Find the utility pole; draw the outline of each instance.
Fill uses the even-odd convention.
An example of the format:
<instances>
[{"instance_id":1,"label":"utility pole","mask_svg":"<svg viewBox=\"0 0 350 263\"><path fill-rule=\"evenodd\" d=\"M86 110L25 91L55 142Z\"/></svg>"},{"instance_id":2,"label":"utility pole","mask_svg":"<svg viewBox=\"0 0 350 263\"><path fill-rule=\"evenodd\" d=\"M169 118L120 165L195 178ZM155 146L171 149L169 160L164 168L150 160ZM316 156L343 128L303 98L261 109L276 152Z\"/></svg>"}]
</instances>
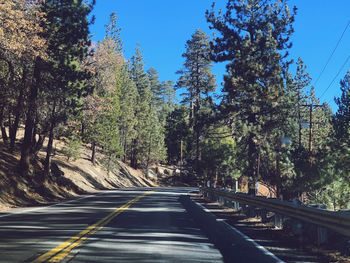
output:
<instances>
[{"instance_id":1,"label":"utility pole","mask_svg":"<svg viewBox=\"0 0 350 263\"><path fill-rule=\"evenodd\" d=\"M301 97L300 93L300 89L298 89L298 122L299 126L298 143L299 149L301 149L302 135L302 131L301 114L301 106L303 105L300 105Z\"/></svg>"},{"instance_id":2,"label":"utility pole","mask_svg":"<svg viewBox=\"0 0 350 263\"><path fill-rule=\"evenodd\" d=\"M309 107L309 139L309 152L311 153L313 149L312 137L313 135L313 108L316 107L321 107L324 105L314 104L305 104L301 106L308 107Z\"/></svg>"},{"instance_id":3,"label":"utility pole","mask_svg":"<svg viewBox=\"0 0 350 263\"><path fill-rule=\"evenodd\" d=\"M180 179L181 181L183 170L183 141L181 138L180 145Z\"/></svg>"},{"instance_id":4,"label":"utility pole","mask_svg":"<svg viewBox=\"0 0 350 263\"><path fill-rule=\"evenodd\" d=\"M299 128L298 141L299 149L301 148L302 134L302 129L301 116L300 105L298 108L298 118Z\"/></svg>"}]
</instances>

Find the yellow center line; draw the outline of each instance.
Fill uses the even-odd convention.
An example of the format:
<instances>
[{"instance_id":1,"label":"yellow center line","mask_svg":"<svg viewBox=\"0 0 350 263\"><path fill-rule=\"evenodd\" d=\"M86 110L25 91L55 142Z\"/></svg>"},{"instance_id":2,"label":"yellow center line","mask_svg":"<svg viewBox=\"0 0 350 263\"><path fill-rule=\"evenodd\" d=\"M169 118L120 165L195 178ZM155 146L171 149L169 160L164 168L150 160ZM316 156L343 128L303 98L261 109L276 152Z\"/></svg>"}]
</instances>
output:
<instances>
[{"instance_id":1,"label":"yellow center line","mask_svg":"<svg viewBox=\"0 0 350 263\"><path fill-rule=\"evenodd\" d=\"M114 218L121 213L128 209L131 205L147 195L152 193L154 191L149 191L136 197L128 202L122 206L118 208L105 217L100 220L96 223L88 227L84 230L80 232L75 236L66 241L44 254L37 258L30 263L54 262L59 262L69 254L74 248L78 246L83 242L91 235L95 233L100 230Z\"/></svg>"}]
</instances>

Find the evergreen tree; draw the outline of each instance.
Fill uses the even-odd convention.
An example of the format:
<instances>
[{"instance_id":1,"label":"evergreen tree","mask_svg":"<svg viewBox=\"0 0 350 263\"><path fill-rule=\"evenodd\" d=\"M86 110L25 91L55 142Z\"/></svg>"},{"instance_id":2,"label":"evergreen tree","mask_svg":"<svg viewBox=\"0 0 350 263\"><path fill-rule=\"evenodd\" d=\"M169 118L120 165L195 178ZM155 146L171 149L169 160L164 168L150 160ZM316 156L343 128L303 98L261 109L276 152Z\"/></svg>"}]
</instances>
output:
<instances>
[{"instance_id":1,"label":"evergreen tree","mask_svg":"<svg viewBox=\"0 0 350 263\"><path fill-rule=\"evenodd\" d=\"M147 169L151 162L161 161L165 159L165 154L164 135L163 126L159 121L157 112L151 100L155 97L152 93L149 75L145 72L143 58L139 44L136 49L136 54L131 58L130 73L131 77L135 84L137 89L138 95L136 99L136 104L135 117L137 121L135 127L135 131L136 135L132 142L131 149L131 166L135 168L141 165ZM152 80L154 85L158 77L156 77Z\"/></svg>"},{"instance_id":2,"label":"evergreen tree","mask_svg":"<svg viewBox=\"0 0 350 263\"><path fill-rule=\"evenodd\" d=\"M311 81L311 79L306 71L306 67L304 64L303 60L299 57L297 63L297 69L296 74L294 79L294 83L296 90L296 94L295 98L297 99L297 104L296 102L297 107L298 133L298 148L302 148L302 132L303 124L305 121L307 114L305 110L306 109L307 109L305 106L307 102L306 101L306 97L305 93L304 88L310 85Z\"/></svg>"},{"instance_id":3,"label":"evergreen tree","mask_svg":"<svg viewBox=\"0 0 350 263\"><path fill-rule=\"evenodd\" d=\"M153 94L152 99L152 107L157 113L159 121L164 127L165 124L166 117L174 108L174 102L175 94L174 85L173 81L164 81L160 82L157 70L151 67L147 72L149 77L152 94Z\"/></svg>"},{"instance_id":4,"label":"evergreen tree","mask_svg":"<svg viewBox=\"0 0 350 263\"><path fill-rule=\"evenodd\" d=\"M89 44L89 21L87 17L92 10L94 3L88 4L83 0L73 1L62 0L58 1L45 1L42 5L42 12L45 13L45 23L43 23L43 35L47 42L47 49L48 61L44 61L41 57L37 56L34 63L33 80L29 90L28 103L28 109L26 114L25 133L22 145L20 168L23 174L28 174L30 163L33 153L33 146L36 143L35 136L37 126L38 104L39 93L43 98L45 96L47 117L49 138L45 163L45 174L49 174L50 170L50 164L55 127L60 123L65 121L69 114L76 114L76 110L81 106L80 98L84 91L83 81L87 78L86 72L80 68L80 63L87 55L87 51Z\"/></svg>"},{"instance_id":5,"label":"evergreen tree","mask_svg":"<svg viewBox=\"0 0 350 263\"><path fill-rule=\"evenodd\" d=\"M227 72L224 78L223 98L221 108L221 113L232 122L235 137L243 142L247 147L248 168L246 172L250 180L250 190L254 193L255 182L259 178L261 169L261 148L272 150L271 144L279 145L276 139L283 136L282 131L279 130L280 124L286 116L281 116L281 112L286 112L283 101L285 93L286 78L289 62L285 60L288 54L286 50L290 47L289 37L293 31L293 24L296 7L291 14L286 1L272 0L264 1L256 0L248 1L228 0L226 5L227 11L222 15L216 16L214 8L206 13L207 21L211 24L211 28L217 31L220 35L214 38L212 45L214 62L230 61L226 66ZM280 192L280 176L277 168L275 177Z\"/></svg>"},{"instance_id":6,"label":"evergreen tree","mask_svg":"<svg viewBox=\"0 0 350 263\"><path fill-rule=\"evenodd\" d=\"M232 178L233 179L237 180L240 175L240 167L236 153L236 144L230 133L229 129L225 126L217 127L211 127L211 132L207 136L204 141L204 145L202 155L201 165L200 166L207 180L212 181L215 179L216 183L220 182L224 184L227 179L232 182ZM215 178L212 177L215 175Z\"/></svg>"},{"instance_id":7,"label":"evergreen tree","mask_svg":"<svg viewBox=\"0 0 350 263\"><path fill-rule=\"evenodd\" d=\"M151 124L150 119L152 94L149 79L144 69L144 65L143 58L139 44L136 49L136 54L132 57L131 62L130 74L135 84L137 89L138 95L136 102L136 107L135 116L137 120L137 123L135 127L136 133L136 137L132 142L131 165L132 167L137 168L140 162L144 163L149 147L149 128Z\"/></svg>"},{"instance_id":8,"label":"evergreen tree","mask_svg":"<svg viewBox=\"0 0 350 263\"><path fill-rule=\"evenodd\" d=\"M168 162L172 164L176 164L180 162L182 156L187 158L190 156L185 156L188 150L189 146L187 145L189 141L188 137L190 133L188 119L188 113L189 109L186 105L177 106L171 113L169 113L166 119L165 130L165 143L167 147L167 152Z\"/></svg>"},{"instance_id":9,"label":"evergreen tree","mask_svg":"<svg viewBox=\"0 0 350 263\"><path fill-rule=\"evenodd\" d=\"M343 80L340 81L341 97L335 99L335 101L338 106L338 110L335 115L334 118L334 126L336 138L341 141L345 141L349 139L349 133L348 133L350 126L350 71L348 71Z\"/></svg>"},{"instance_id":10,"label":"evergreen tree","mask_svg":"<svg viewBox=\"0 0 350 263\"><path fill-rule=\"evenodd\" d=\"M156 107L161 103L162 99L163 92L162 88L163 88L159 80L159 78L158 71L155 69L151 67L147 72L149 78L151 90L152 92L152 104L155 108Z\"/></svg>"},{"instance_id":11,"label":"evergreen tree","mask_svg":"<svg viewBox=\"0 0 350 263\"><path fill-rule=\"evenodd\" d=\"M82 103L80 99L84 92L84 82L88 77L88 73L80 67L80 64L88 54L88 48L90 44L89 37L89 27L90 23L88 17L95 3L94 0L91 5L82 0L75 1L63 0L59 1L44 1L43 9L46 14L47 24L45 30L48 41L48 53L50 64L50 70L51 80L49 84L50 89L47 94L48 106L50 110L49 117L50 128L49 129L49 138L45 163L45 174L49 174L50 170L50 159L55 128L59 123L67 120L70 115L76 115L81 108Z\"/></svg>"},{"instance_id":12,"label":"evergreen tree","mask_svg":"<svg viewBox=\"0 0 350 263\"><path fill-rule=\"evenodd\" d=\"M94 88L94 93L85 99L85 104L84 119L83 123L84 127L85 139L92 144L92 155L91 160L95 165L95 155L97 146L101 147L103 152L108 160L106 163L107 169L110 170L111 160L121 155L121 146L119 134L119 120L122 116L120 99L123 88L125 84L125 78L126 66L121 53L121 40L119 36L120 29L116 25L116 15L113 13L110 18L110 23L106 26L107 30L106 35L102 42L98 42L94 54L90 69L94 74L93 78L89 81L89 85Z\"/></svg>"},{"instance_id":13,"label":"evergreen tree","mask_svg":"<svg viewBox=\"0 0 350 263\"><path fill-rule=\"evenodd\" d=\"M183 103L189 103L190 107L190 124L194 133L194 140L195 150L194 148L195 157L194 157L196 169L198 168L200 157L200 138L202 131L202 124L200 121L200 114L202 109L207 103L209 99L209 93L215 91L216 86L215 81L215 76L211 72L210 48L209 39L205 33L198 29L187 42L185 46L187 51L182 55L185 59L184 65L183 69L179 70L177 73L181 75L176 84L177 88L184 88L187 90L182 94L183 98Z\"/></svg>"},{"instance_id":14,"label":"evergreen tree","mask_svg":"<svg viewBox=\"0 0 350 263\"><path fill-rule=\"evenodd\" d=\"M108 40L113 40L113 47L111 51L112 51L120 55L122 55L123 51L123 42L120 35L121 29L122 28L119 28L117 23L118 19L116 14L114 11L112 14L111 12L109 19L109 23L105 26L106 28L106 34L105 39Z\"/></svg>"},{"instance_id":15,"label":"evergreen tree","mask_svg":"<svg viewBox=\"0 0 350 263\"><path fill-rule=\"evenodd\" d=\"M350 71L348 71L344 78L340 82L341 96L334 99L338 106L338 110L333 119L334 135L331 144L331 149L328 153L328 166L326 166L325 172L328 176L328 183L325 187L325 191L322 192L321 196L324 202L330 204L335 209L350 209L350 197L348 194L350 187L349 173L350 169L350 95Z\"/></svg>"},{"instance_id":16,"label":"evergreen tree","mask_svg":"<svg viewBox=\"0 0 350 263\"><path fill-rule=\"evenodd\" d=\"M130 75L125 64L125 66L122 68L121 75L122 80L121 89L120 106L121 114L119 119L119 123L121 140L121 144L123 148L124 154L124 163L129 158L131 161L132 151L132 143L136 138L136 129L137 121L136 117L137 103L139 94L138 93L137 88Z\"/></svg>"}]
</instances>

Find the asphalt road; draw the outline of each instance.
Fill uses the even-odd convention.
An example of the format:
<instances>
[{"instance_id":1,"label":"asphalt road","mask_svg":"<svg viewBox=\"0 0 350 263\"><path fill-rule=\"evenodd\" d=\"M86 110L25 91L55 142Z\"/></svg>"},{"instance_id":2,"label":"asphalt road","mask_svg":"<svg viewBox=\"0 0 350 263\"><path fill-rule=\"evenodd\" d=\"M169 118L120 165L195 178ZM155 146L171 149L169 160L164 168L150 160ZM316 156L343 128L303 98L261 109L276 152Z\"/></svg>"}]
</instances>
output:
<instances>
[{"instance_id":1,"label":"asphalt road","mask_svg":"<svg viewBox=\"0 0 350 263\"><path fill-rule=\"evenodd\" d=\"M39 209L19 210L10 215L0 215L0 262L40 262L71 262L80 263L97 262L101 263L110 262L223 262L223 257L185 210L178 200L179 196L191 190L187 188L158 188L150 190L140 188L105 192L93 196Z\"/></svg>"}]
</instances>

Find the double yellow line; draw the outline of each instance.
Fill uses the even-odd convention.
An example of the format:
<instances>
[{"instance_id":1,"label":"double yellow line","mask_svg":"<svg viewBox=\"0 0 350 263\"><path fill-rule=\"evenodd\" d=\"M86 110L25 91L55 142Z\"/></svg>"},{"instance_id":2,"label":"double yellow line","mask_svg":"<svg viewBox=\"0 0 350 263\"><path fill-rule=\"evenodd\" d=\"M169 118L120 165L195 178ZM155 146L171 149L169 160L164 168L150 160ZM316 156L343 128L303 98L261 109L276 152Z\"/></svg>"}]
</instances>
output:
<instances>
[{"instance_id":1,"label":"double yellow line","mask_svg":"<svg viewBox=\"0 0 350 263\"><path fill-rule=\"evenodd\" d=\"M59 262L65 258L74 248L78 246L83 242L91 235L95 233L100 230L114 218L121 213L130 207L131 205L147 195L154 191L149 191L131 200L108 215L79 233L63 243L44 254L37 258L30 263L56 262Z\"/></svg>"}]
</instances>

